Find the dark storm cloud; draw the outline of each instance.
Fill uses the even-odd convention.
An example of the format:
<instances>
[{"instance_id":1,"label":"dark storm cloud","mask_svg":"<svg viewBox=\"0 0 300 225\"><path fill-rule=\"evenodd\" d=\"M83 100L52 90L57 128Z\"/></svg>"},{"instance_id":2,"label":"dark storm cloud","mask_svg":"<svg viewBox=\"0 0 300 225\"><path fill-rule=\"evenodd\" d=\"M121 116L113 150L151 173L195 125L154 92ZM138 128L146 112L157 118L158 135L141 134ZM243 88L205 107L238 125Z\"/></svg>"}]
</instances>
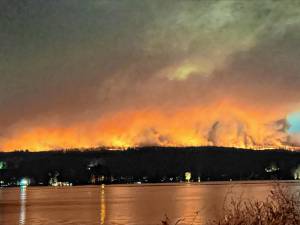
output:
<instances>
[{"instance_id":1,"label":"dark storm cloud","mask_svg":"<svg viewBox=\"0 0 300 225\"><path fill-rule=\"evenodd\" d=\"M118 70L127 66L139 53L137 31L143 22L143 18L135 19L134 15L139 13L126 7L121 3L100 3L96 1L48 1L8 1L2 2L1 13L1 41L2 45L1 58L1 93L2 113L6 114L1 117L3 121L7 120L12 122L23 117L29 118L37 114L46 112L63 113L75 112L94 104L97 98L97 91L101 89L101 84L108 79L112 80L111 76ZM115 78L113 85L117 84L117 78Z\"/></svg>"},{"instance_id":2,"label":"dark storm cloud","mask_svg":"<svg viewBox=\"0 0 300 225\"><path fill-rule=\"evenodd\" d=\"M300 49L296 46L300 39L298 24L288 27L286 31L278 37L274 37L267 39L263 39L253 48L247 51L237 53L233 58L231 63L226 70L226 74L216 77L217 80L221 77L226 84L226 88L232 91L235 96L239 93L244 93L246 98L266 104L284 105L285 104L295 104L299 103L300 93L298 90L300 83L300 68L298 62L300 55Z\"/></svg>"}]
</instances>

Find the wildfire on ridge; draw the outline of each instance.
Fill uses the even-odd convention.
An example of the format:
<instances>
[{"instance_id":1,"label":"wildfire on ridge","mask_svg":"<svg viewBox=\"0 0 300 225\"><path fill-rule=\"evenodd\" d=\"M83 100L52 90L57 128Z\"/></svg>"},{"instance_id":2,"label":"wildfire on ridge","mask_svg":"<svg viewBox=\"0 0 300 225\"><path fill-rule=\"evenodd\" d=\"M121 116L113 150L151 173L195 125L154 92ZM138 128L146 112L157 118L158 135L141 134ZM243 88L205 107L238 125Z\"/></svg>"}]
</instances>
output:
<instances>
[{"instance_id":1,"label":"wildfire on ridge","mask_svg":"<svg viewBox=\"0 0 300 225\"><path fill-rule=\"evenodd\" d=\"M287 142L288 138L283 126L273 123L279 118L277 113L272 114L229 103L224 103L216 105L211 105L204 108L194 107L188 107L180 110L166 111L154 108L143 110L129 110L116 113L107 114L96 121L90 122L77 122L69 126L53 123L22 127L15 128L10 134L0 140L0 148L5 151L10 151L22 149L26 149L34 151L57 149L80 148L86 148L104 146L114 149L125 149L130 147L145 146L175 146L179 147L188 146L219 146L234 147L254 149L271 149L275 148L296 149Z\"/></svg>"}]
</instances>

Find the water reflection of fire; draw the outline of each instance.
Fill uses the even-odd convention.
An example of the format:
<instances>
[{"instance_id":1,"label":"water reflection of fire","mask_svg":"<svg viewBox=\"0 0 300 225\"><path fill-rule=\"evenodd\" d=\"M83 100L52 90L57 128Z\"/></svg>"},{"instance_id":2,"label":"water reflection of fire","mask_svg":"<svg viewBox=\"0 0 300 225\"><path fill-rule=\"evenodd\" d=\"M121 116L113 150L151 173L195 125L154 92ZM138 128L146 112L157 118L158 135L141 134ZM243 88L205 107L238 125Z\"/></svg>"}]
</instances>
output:
<instances>
[{"instance_id":1,"label":"water reflection of fire","mask_svg":"<svg viewBox=\"0 0 300 225\"><path fill-rule=\"evenodd\" d=\"M22 187L20 187L20 205L19 220L19 224L21 225L25 225L26 223L26 198L27 200L26 186Z\"/></svg>"},{"instance_id":2,"label":"water reflection of fire","mask_svg":"<svg viewBox=\"0 0 300 225\"><path fill-rule=\"evenodd\" d=\"M105 194L104 185L101 186L100 199L100 224L103 225L105 222L106 213L106 209Z\"/></svg>"}]
</instances>

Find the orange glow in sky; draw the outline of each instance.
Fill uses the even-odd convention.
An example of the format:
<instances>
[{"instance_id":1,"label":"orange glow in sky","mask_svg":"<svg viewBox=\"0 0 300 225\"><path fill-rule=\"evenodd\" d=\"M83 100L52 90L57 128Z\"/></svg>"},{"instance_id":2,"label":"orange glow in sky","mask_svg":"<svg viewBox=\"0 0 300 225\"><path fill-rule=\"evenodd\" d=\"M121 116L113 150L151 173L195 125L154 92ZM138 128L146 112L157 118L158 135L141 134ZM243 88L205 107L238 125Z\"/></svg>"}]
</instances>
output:
<instances>
[{"instance_id":1,"label":"orange glow in sky","mask_svg":"<svg viewBox=\"0 0 300 225\"><path fill-rule=\"evenodd\" d=\"M210 145L249 148L259 148L284 147L283 143L284 135L269 124L276 118L269 114L251 109L244 106L237 106L227 101L217 105L211 105L204 108L191 107L180 110L172 111L163 111L153 108L146 110L129 110L103 116L99 120L91 122L77 122L68 126L61 126L58 124L42 124L38 126L30 126L25 128L15 129L9 137L1 140L1 149L7 151L23 149L28 149L34 151L57 149L82 148L105 146L105 147L124 148L139 146L206 146Z\"/></svg>"}]
</instances>

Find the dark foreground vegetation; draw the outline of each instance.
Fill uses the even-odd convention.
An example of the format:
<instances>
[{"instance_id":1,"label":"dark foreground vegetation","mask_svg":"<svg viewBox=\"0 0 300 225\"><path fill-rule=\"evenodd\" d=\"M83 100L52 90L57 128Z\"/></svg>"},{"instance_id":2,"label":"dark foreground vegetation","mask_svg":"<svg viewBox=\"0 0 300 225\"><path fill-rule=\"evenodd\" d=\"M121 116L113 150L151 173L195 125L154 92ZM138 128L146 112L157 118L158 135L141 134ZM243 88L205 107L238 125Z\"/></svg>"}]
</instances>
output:
<instances>
[{"instance_id":1,"label":"dark foreground vegetation","mask_svg":"<svg viewBox=\"0 0 300 225\"><path fill-rule=\"evenodd\" d=\"M300 198L299 192L291 193L288 188L283 186L277 185L270 192L266 199L263 201L252 200L240 198L227 198L225 202L224 207L223 215L220 219L212 221L207 221L205 225L300 225ZM184 218L180 219L173 223L166 215L166 218L162 221L162 225L178 225L183 224ZM188 225L193 225L197 223L200 218L197 218L198 214L196 214L194 221Z\"/></svg>"},{"instance_id":2,"label":"dark foreground vegetation","mask_svg":"<svg viewBox=\"0 0 300 225\"><path fill-rule=\"evenodd\" d=\"M29 179L31 185L48 185L51 180L53 184L58 181L69 182L74 185L85 184L115 183L150 182L177 182L184 181L186 172L191 172L191 181L218 181L241 180L261 180L278 179L287 180L300 178L300 152L295 152L283 150L274 150L258 151L240 149L213 147L173 148L163 147L147 147L141 148L130 149L123 151L95 149L41 152L29 152L23 151L7 153L0 153L0 181L2 186L6 185L17 185L19 180L25 177Z\"/></svg>"}]
</instances>

